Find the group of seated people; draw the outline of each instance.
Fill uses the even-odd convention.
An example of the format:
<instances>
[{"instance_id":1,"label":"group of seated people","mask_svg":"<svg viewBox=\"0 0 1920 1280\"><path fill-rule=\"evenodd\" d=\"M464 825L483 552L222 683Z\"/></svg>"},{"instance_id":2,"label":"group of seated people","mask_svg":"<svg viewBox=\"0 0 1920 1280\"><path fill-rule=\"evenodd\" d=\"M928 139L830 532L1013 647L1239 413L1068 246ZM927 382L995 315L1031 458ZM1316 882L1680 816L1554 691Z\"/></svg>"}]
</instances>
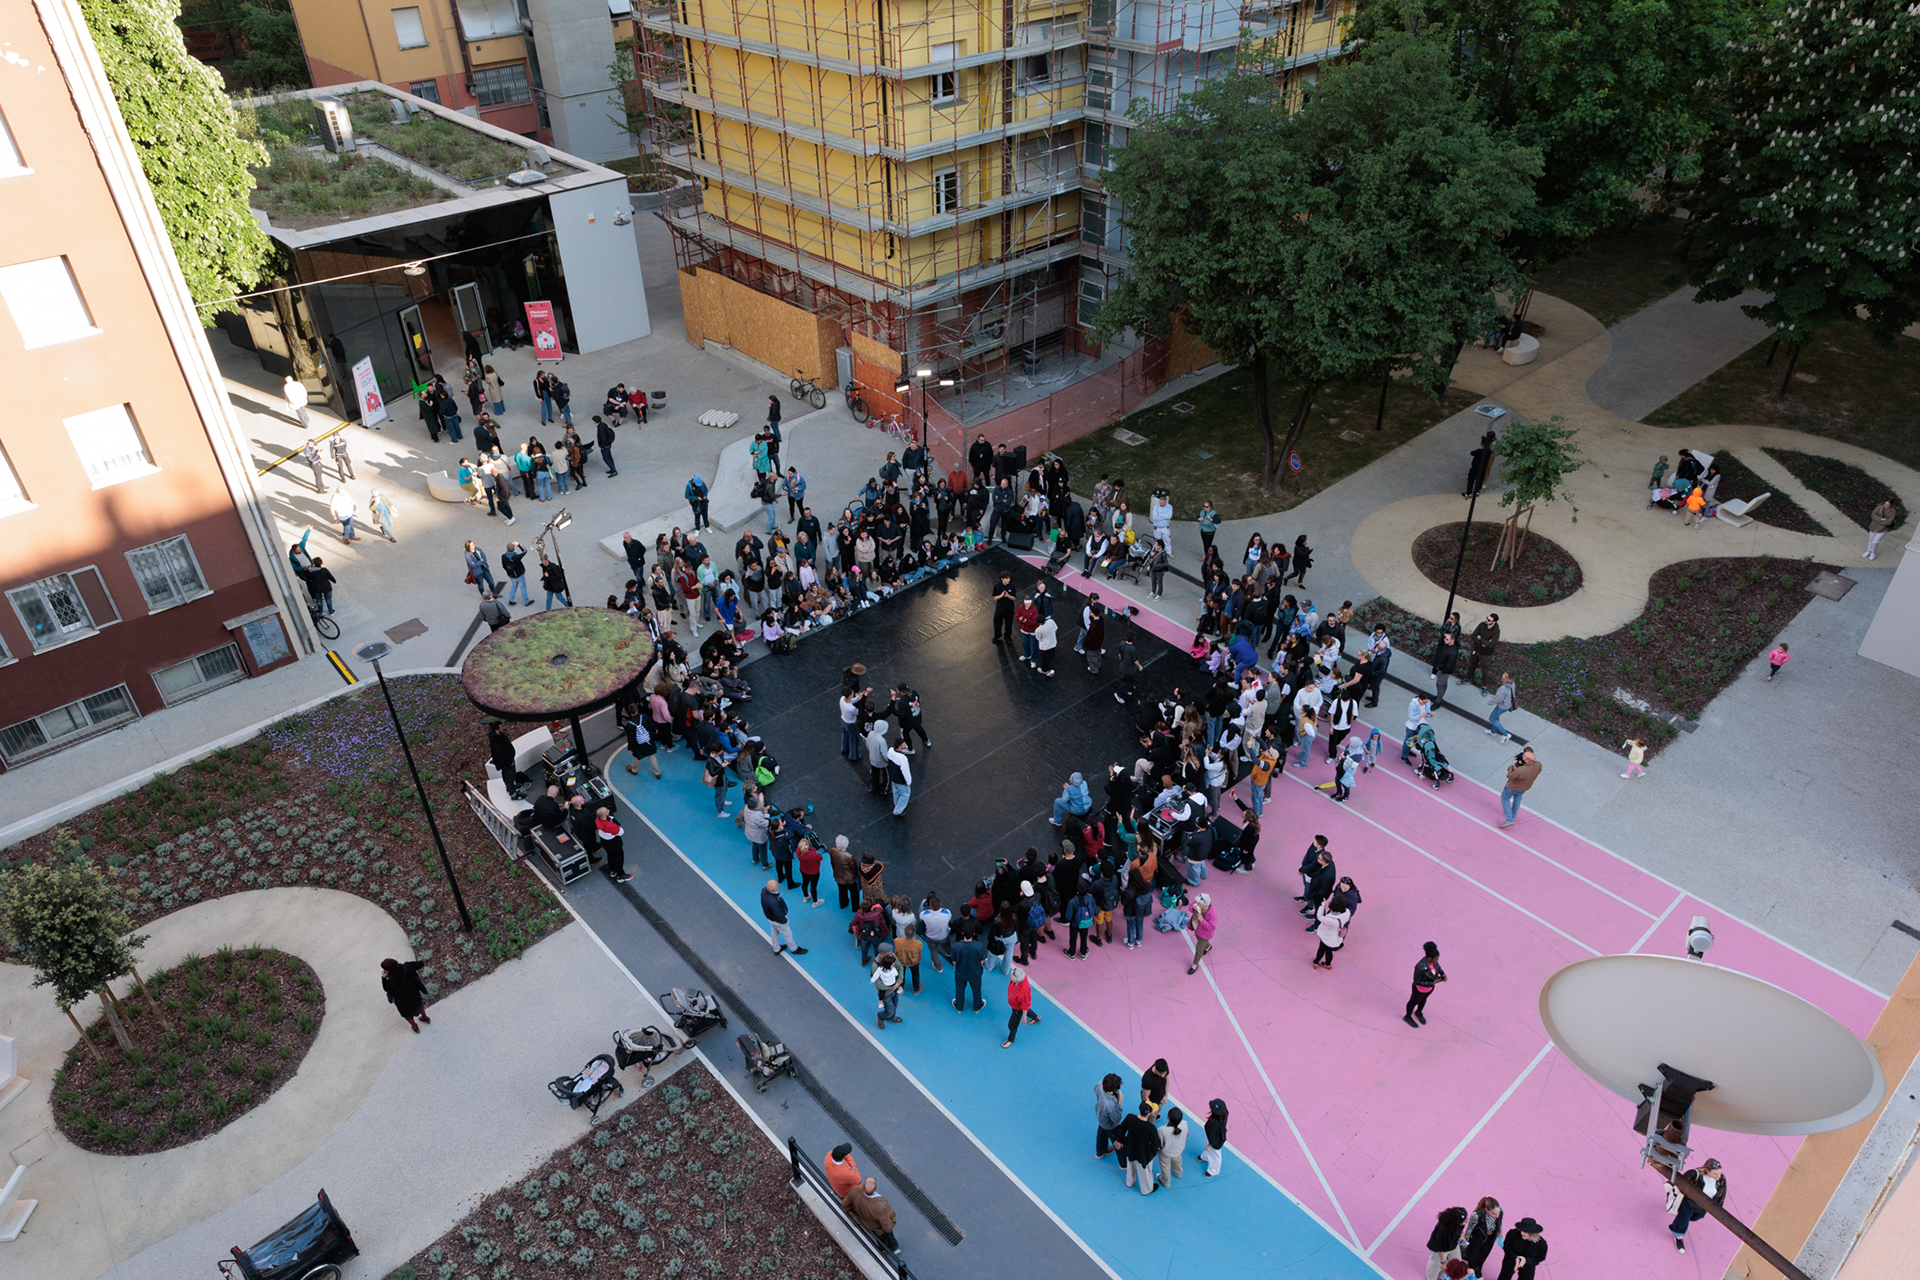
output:
<instances>
[{"instance_id":1,"label":"group of seated people","mask_svg":"<svg viewBox=\"0 0 1920 1280\"><path fill-rule=\"evenodd\" d=\"M603 403L602 415L612 420L617 425L624 425L630 412L636 416L636 421L643 424L649 420L647 392L639 388L629 389L623 381L608 389Z\"/></svg>"}]
</instances>

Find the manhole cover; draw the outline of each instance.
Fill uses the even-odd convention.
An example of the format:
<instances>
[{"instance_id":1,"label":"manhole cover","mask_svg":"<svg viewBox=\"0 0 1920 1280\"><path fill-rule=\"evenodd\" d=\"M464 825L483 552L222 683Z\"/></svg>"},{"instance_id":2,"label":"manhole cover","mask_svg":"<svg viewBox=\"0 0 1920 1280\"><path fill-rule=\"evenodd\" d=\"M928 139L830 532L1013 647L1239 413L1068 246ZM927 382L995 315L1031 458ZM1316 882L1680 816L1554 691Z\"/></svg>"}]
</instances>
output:
<instances>
[{"instance_id":1,"label":"manhole cover","mask_svg":"<svg viewBox=\"0 0 1920 1280\"><path fill-rule=\"evenodd\" d=\"M1147 443L1147 438L1124 428L1116 428L1113 433L1113 437L1120 442L1127 445L1136 447Z\"/></svg>"},{"instance_id":2,"label":"manhole cover","mask_svg":"<svg viewBox=\"0 0 1920 1280\"><path fill-rule=\"evenodd\" d=\"M1211 459L1213 456L1209 451L1203 448L1196 448L1191 451L1193 456L1200 459L1205 460Z\"/></svg>"},{"instance_id":3,"label":"manhole cover","mask_svg":"<svg viewBox=\"0 0 1920 1280\"><path fill-rule=\"evenodd\" d=\"M407 640L426 633L429 627L417 617L386 630L385 634L393 644L398 645Z\"/></svg>"},{"instance_id":4,"label":"manhole cover","mask_svg":"<svg viewBox=\"0 0 1920 1280\"><path fill-rule=\"evenodd\" d=\"M1360 442L1363 438L1361 434L1355 431L1350 430L1346 430L1339 433L1339 439L1349 442Z\"/></svg>"},{"instance_id":5,"label":"manhole cover","mask_svg":"<svg viewBox=\"0 0 1920 1280\"><path fill-rule=\"evenodd\" d=\"M1834 601L1840 600L1857 584L1855 580L1827 571L1823 571L1806 587L1809 592Z\"/></svg>"},{"instance_id":6,"label":"manhole cover","mask_svg":"<svg viewBox=\"0 0 1920 1280\"><path fill-rule=\"evenodd\" d=\"M1191 402L1175 402L1171 407L1174 412L1185 414L1191 414L1195 412L1196 408Z\"/></svg>"}]
</instances>

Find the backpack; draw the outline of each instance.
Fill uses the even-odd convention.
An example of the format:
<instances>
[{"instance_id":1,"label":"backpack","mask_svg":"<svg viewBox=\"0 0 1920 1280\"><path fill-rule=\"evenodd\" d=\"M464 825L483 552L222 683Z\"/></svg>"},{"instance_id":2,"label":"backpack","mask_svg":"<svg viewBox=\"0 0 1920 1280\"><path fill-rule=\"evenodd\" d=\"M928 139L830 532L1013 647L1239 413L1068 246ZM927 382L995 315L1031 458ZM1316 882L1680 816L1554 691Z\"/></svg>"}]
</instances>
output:
<instances>
[{"instance_id":1,"label":"backpack","mask_svg":"<svg viewBox=\"0 0 1920 1280\"><path fill-rule=\"evenodd\" d=\"M1039 931L1044 926L1046 918L1045 910L1037 900L1029 907L1026 918L1026 924L1029 931Z\"/></svg>"},{"instance_id":2,"label":"backpack","mask_svg":"<svg viewBox=\"0 0 1920 1280\"><path fill-rule=\"evenodd\" d=\"M1084 930L1090 928L1094 921L1094 911L1087 898L1083 896L1076 900L1074 927Z\"/></svg>"},{"instance_id":3,"label":"backpack","mask_svg":"<svg viewBox=\"0 0 1920 1280\"><path fill-rule=\"evenodd\" d=\"M1212 859L1213 866L1217 869L1224 872L1236 871L1240 864L1242 855L1240 849L1231 847L1224 850Z\"/></svg>"},{"instance_id":4,"label":"backpack","mask_svg":"<svg viewBox=\"0 0 1920 1280\"><path fill-rule=\"evenodd\" d=\"M771 755L763 752L754 759L754 778L761 787L769 786L777 779L779 772L779 765Z\"/></svg>"}]
</instances>

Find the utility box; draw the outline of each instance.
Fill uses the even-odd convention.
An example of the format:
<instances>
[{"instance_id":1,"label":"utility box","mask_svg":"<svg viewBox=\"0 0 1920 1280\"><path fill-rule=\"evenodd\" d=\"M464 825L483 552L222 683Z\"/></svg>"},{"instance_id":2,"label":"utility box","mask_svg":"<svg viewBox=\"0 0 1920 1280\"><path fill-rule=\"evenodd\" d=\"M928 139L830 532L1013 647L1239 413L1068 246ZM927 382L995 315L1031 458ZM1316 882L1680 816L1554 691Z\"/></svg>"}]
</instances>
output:
<instances>
[{"instance_id":1,"label":"utility box","mask_svg":"<svg viewBox=\"0 0 1920 1280\"><path fill-rule=\"evenodd\" d=\"M350 153L356 149L356 145L351 116L346 104L336 98L326 97L313 99L317 111L320 135L327 151L338 153Z\"/></svg>"}]
</instances>

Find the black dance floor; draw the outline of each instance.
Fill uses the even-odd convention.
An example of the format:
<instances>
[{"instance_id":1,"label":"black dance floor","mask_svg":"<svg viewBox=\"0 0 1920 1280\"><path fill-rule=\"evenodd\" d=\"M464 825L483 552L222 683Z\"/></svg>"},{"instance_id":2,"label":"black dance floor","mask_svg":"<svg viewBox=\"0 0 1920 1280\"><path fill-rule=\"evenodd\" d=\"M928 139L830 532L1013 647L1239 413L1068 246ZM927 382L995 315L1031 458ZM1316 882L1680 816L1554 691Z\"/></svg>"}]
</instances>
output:
<instances>
[{"instance_id":1,"label":"black dance floor","mask_svg":"<svg viewBox=\"0 0 1920 1280\"><path fill-rule=\"evenodd\" d=\"M815 827L827 842L844 833L857 854L869 848L887 864L886 891L920 897L930 887L956 907L1002 856L1012 861L1060 839L1049 823L1052 803L1073 771L1082 772L1098 809L1109 763L1132 764L1139 754L1133 710L1114 701L1119 678L1112 658L1113 636L1100 676L1091 675L1073 646L1087 581L1072 571L1054 585L1060 643L1051 680L1019 661L1019 643L993 643L991 590L1005 568L1023 593L1041 574L1010 554L996 549L964 565L954 579L937 577L803 639L792 654L761 656L745 669L755 694L744 710L752 731L763 737L783 769L771 795L784 809L813 800ZM906 815L894 820L891 799L870 794L867 767L840 757L839 695L844 668L864 662L877 705L902 679L919 692L931 747L913 755L914 789ZM1136 626L1135 642L1146 668L1137 682L1141 698L1158 698L1193 675L1189 656Z\"/></svg>"}]
</instances>

